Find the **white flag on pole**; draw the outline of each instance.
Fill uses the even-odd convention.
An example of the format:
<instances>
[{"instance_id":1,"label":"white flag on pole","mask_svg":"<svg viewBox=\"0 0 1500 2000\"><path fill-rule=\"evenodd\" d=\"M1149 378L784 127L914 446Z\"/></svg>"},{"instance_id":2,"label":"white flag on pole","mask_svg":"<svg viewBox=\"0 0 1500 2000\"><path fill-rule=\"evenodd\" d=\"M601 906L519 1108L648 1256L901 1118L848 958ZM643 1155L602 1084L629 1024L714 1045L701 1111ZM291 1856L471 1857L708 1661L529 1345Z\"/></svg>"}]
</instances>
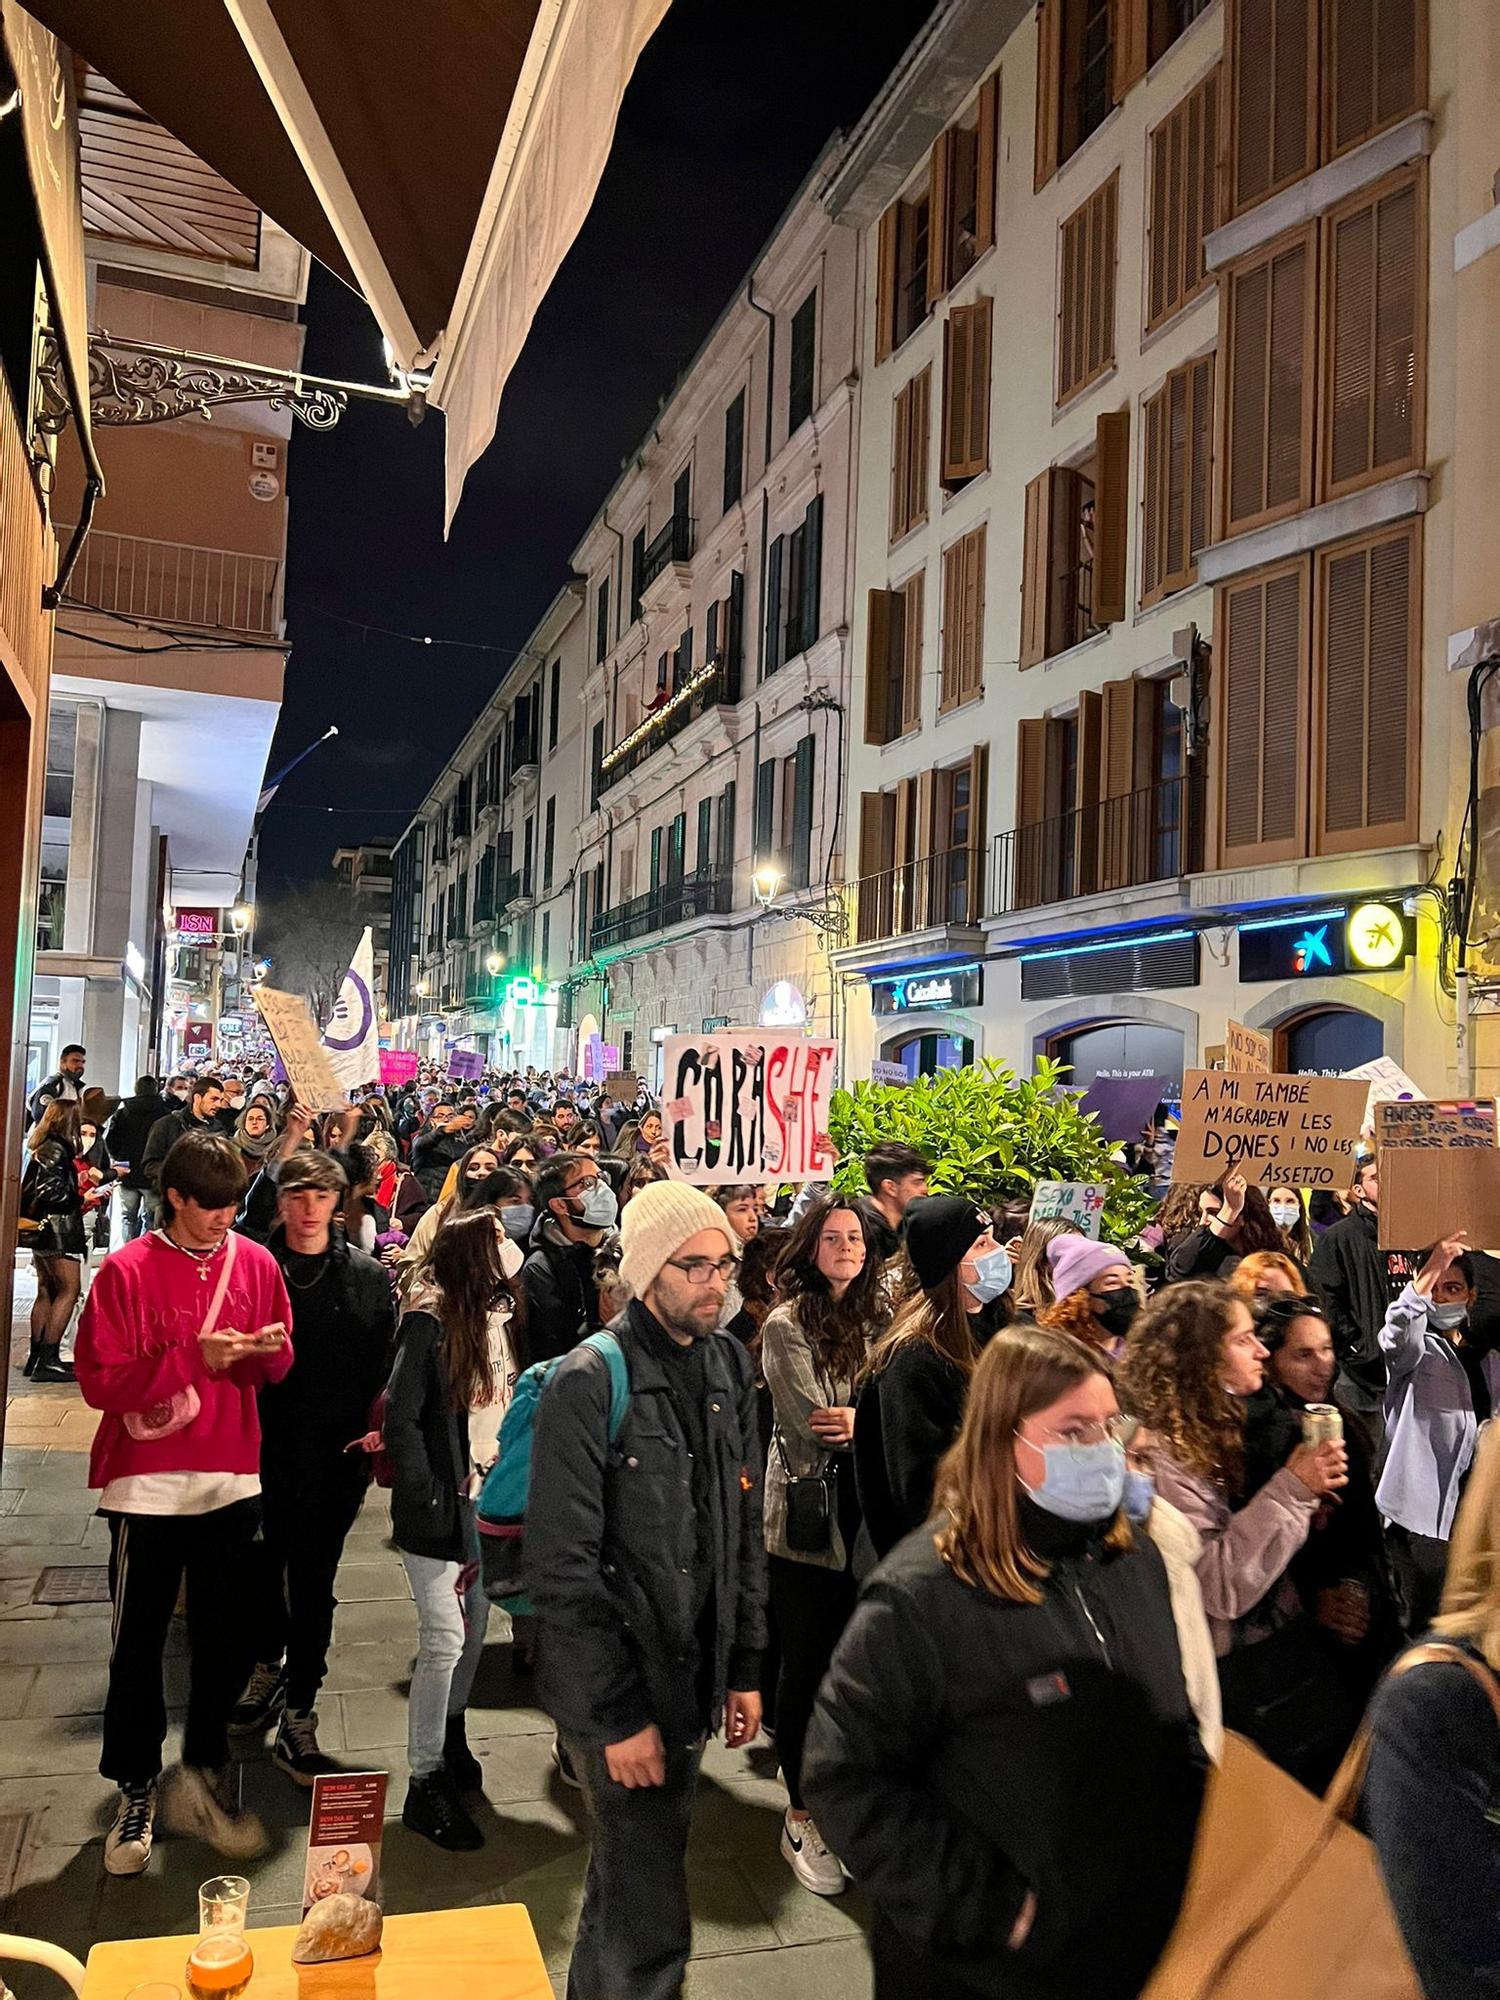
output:
<instances>
[{"instance_id":1,"label":"white flag on pole","mask_svg":"<svg viewBox=\"0 0 1500 2000\"><path fill-rule=\"evenodd\" d=\"M374 978L372 932L366 927L342 982L339 995L321 1040L341 1084L346 1091L379 1081L379 1037L373 998Z\"/></svg>"}]
</instances>

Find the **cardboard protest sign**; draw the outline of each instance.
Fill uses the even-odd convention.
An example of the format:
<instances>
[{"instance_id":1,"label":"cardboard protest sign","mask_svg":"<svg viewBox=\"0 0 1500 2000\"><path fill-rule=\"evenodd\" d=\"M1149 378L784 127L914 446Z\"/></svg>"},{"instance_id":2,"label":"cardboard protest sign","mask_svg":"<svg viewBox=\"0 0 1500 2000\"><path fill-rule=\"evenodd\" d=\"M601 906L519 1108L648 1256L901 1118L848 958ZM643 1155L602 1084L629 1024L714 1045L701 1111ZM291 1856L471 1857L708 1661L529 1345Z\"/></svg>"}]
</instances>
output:
<instances>
[{"instance_id":1,"label":"cardboard protest sign","mask_svg":"<svg viewBox=\"0 0 1500 2000\"><path fill-rule=\"evenodd\" d=\"M1272 1047L1268 1037L1230 1018L1226 1023L1225 1050L1225 1068L1230 1074L1269 1075L1272 1069Z\"/></svg>"},{"instance_id":2,"label":"cardboard protest sign","mask_svg":"<svg viewBox=\"0 0 1500 2000\"><path fill-rule=\"evenodd\" d=\"M871 1081L877 1085L905 1086L910 1084L911 1078L904 1064L876 1059L871 1062Z\"/></svg>"},{"instance_id":3,"label":"cardboard protest sign","mask_svg":"<svg viewBox=\"0 0 1500 2000\"><path fill-rule=\"evenodd\" d=\"M1108 1185L1042 1181L1035 1184L1028 1223L1056 1219L1072 1222L1083 1234L1098 1240L1102 1211L1108 1192Z\"/></svg>"},{"instance_id":4,"label":"cardboard protest sign","mask_svg":"<svg viewBox=\"0 0 1500 2000\"><path fill-rule=\"evenodd\" d=\"M416 1079L419 1068L419 1059L415 1051L395 1050L381 1050L380 1055L380 1084L385 1087L398 1086Z\"/></svg>"},{"instance_id":5,"label":"cardboard protest sign","mask_svg":"<svg viewBox=\"0 0 1500 2000\"><path fill-rule=\"evenodd\" d=\"M1345 1072L1349 1077L1366 1080L1370 1086L1364 1123L1365 1127L1373 1127L1376 1105L1386 1101L1422 1099L1425 1093L1391 1057L1383 1056Z\"/></svg>"},{"instance_id":6,"label":"cardboard protest sign","mask_svg":"<svg viewBox=\"0 0 1500 2000\"><path fill-rule=\"evenodd\" d=\"M348 1101L305 1001L299 996L258 985L253 990L254 999L297 1100L314 1113L345 1109Z\"/></svg>"},{"instance_id":7,"label":"cardboard protest sign","mask_svg":"<svg viewBox=\"0 0 1500 2000\"><path fill-rule=\"evenodd\" d=\"M605 1093L608 1100L629 1104L635 1101L640 1088L639 1079L635 1073L613 1069L604 1077Z\"/></svg>"},{"instance_id":8,"label":"cardboard protest sign","mask_svg":"<svg viewBox=\"0 0 1500 2000\"><path fill-rule=\"evenodd\" d=\"M484 1069L484 1057L480 1051L455 1048L450 1051L447 1073L450 1080L461 1081L477 1081L482 1077Z\"/></svg>"},{"instance_id":9,"label":"cardboard protest sign","mask_svg":"<svg viewBox=\"0 0 1500 2000\"><path fill-rule=\"evenodd\" d=\"M708 1186L738 1183L763 1184L828 1179L838 1158L827 1134L838 1047L833 1041L748 1030L670 1036L665 1043L663 1111L672 1177Z\"/></svg>"},{"instance_id":10,"label":"cardboard protest sign","mask_svg":"<svg viewBox=\"0 0 1500 2000\"><path fill-rule=\"evenodd\" d=\"M1497 1144L1496 1107L1494 1099L1436 1101L1423 1099L1392 1099L1377 1104L1375 1114L1377 1145L1383 1155L1387 1149L1420 1149L1432 1151L1492 1150Z\"/></svg>"},{"instance_id":11,"label":"cardboard protest sign","mask_svg":"<svg viewBox=\"0 0 1500 2000\"><path fill-rule=\"evenodd\" d=\"M1351 1179L1366 1090L1364 1082L1338 1077L1275 1075L1258 1077L1195 1069L1186 1076L1171 1177L1177 1182L1215 1182L1237 1167L1251 1182L1311 1188L1344 1187Z\"/></svg>"},{"instance_id":12,"label":"cardboard protest sign","mask_svg":"<svg viewBox=\"0 0 1500 2000\"><path fill-rule=\"evenodd\" d=\"M1420 1251L1450 1235L1465 1229L1474 1248L1500 1245L1500 1151L1493 1147L1430 1148L1395 1145L1380 1153L1379 1248Z\"/></svg>"}]
</instances>

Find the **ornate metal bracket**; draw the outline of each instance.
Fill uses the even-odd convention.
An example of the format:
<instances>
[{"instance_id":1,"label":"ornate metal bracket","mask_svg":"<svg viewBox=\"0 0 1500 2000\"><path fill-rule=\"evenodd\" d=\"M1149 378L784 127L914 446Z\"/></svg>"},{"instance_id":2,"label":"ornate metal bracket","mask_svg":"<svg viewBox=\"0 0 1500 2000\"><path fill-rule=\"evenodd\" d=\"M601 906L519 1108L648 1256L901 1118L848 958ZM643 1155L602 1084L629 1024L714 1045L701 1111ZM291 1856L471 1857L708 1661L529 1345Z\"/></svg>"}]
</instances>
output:
<instances>
[{"instance_id":1,"label":"ornate metal bracket","mask_svg":"<svg viewBox=\"0 0 1500 2000\"><path fill-rule=\"evenodd\" d=\"M421 391L344 382L114 337L102 329L89 337L91 419L96 426L146 425L196 415L211 421L213 408L248 402L266 402L272 409L285 409L312 430L330 430L346 410L350 396L404 406L419 421L422 407Z\"/></svg>"},{"instance_id":2,"label":"ornate metal bracket","mask_svg":"<svg viewBox=\"0 0 1500 2000\"><path fill-rule=\"evenodd\" d=\"M851 928L848 908L836 893L830 893L822 902L764 906L759 920L796 919L807 923L833 941L840 942L847 938Z\"/></svg>"}]
</instances>

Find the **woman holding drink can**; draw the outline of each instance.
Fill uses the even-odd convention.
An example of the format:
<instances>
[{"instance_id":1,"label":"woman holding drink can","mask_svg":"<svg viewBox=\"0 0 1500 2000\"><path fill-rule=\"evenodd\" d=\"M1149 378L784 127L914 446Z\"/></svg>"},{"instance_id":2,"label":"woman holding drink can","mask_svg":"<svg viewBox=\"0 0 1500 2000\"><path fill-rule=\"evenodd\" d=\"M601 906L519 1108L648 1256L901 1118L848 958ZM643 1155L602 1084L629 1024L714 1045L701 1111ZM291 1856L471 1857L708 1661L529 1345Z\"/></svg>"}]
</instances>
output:
<instances>
[{"instance_id":1,"label":"woman holding drink can","mask_svg":"<svg viewBox=\"0 0 1500 2000\"><path fill-rule=\"evenodd\" d=\"M1475 1301L1474 1272L1466 1233L1460 1231L1428 1252L1417 1275L1389 1308L1378 1340L1390 1372L1385 1402L1386 1451L1376 1496L1378 1508L1389 1524L1388 1546L1408 1632L1414 1637L1430 1624L1441 1596L1449 1542L1462 1490L1472 1464L1480 1425L1490 1420L1500 1402L1500 1355L1473 1340L1468 1320Z\"/></svg>"}]
</instances>

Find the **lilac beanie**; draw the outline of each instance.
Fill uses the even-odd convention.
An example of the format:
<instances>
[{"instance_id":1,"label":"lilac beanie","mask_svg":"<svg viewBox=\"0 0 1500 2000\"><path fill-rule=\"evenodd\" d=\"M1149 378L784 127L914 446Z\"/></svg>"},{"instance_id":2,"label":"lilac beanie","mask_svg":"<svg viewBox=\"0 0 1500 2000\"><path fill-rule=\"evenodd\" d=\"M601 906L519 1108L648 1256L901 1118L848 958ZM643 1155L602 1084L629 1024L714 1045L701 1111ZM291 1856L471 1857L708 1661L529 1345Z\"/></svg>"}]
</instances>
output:
<instances>
[{"instance_id":1,"label":"lilac beanie","mask_svg":"<svg viewBox=\"0 0 1500 2000\"><path fill-rule=\"evenodd\" d=\"M1063 1234L1052 1241L1047 1251L1055 1295L1060 1299L1085 1288L1103 1272L1114 1268L1129 1274L1133 1268L1129 1257L1117 1247L1097 1242L1077 1234Z\"/></svg>"}]
</instances>

